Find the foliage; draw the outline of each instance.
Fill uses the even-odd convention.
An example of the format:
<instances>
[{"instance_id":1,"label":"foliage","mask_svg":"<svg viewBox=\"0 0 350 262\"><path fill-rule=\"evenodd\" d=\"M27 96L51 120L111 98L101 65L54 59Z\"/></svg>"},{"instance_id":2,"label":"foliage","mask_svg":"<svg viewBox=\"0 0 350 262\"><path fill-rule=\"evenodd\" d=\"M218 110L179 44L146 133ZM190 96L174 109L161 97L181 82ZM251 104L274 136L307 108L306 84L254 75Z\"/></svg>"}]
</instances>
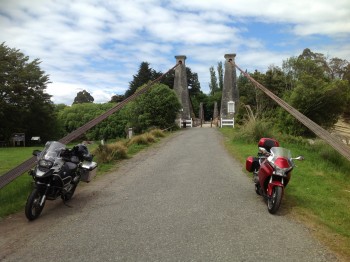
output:
<instances>
[{"instance_id":1,"label":"foliage","mask_svg":"<svg viewBox=\"0 0 350 262\"><path fill-rule=\"evenodd\" d=\"M124 95L114 95L110 98L112 99L108 102L113 103L117 103L121 102L125 99Z\"/></svg>"},{"instance_id":2,"label":"foliage","mask_svg":"<svg viewBox=\"0 0 350 262\"><path fill-rule=\"evenodd\" d=\"M42 140L54 139L57 135L56 117L53 104L50 100L51 96L45 92L48 84L50 84L49 77L40 67L41 60L37 59L30 61L28 56L26 56L19 50L7 47L3 42L0 46L0 120L1 124L0 131L0 140L9 140L12 133L18 132L25 133L27 141L33 136L40 136Z\"/></svg>"},{"instance_id":3,"label":"foliage","mask_svg":"<svg viewBox=\"0 0 350 262\"><path fill-rule=\"evenodd\" d=\"M93 103L94 99L91 95L90 93L85 90L78 92L77 95L74 100L73 104L89 103Z\"/></svg>"},{"instance_id":4,"label":"foliage","mask_svg":"<svg viewBox=\"0 0 350 262\"><path fill-rule=\"evenodd\" d=\"M119 141L118 142L112 143L111 144L99 145L96 149L92 151L92 153L95 157L96 161L101 164L102 163L109 163L116 160L126 159L127 157L127 148L123 142Z\"/></svg>"},{"instance_id":5,"label":"foliage","mask_svg":"<svg viewBox=\"0 0 350 262\"><path fill-rule=\"evenodd\" d=\"M133 137L128 141L127 145L130 146L134 144L141 145L147 145L156 141L155 137L151 134L150 133L146 133L144 134L138 135Z\"/></svg>"},{"instance_id":6,"label":"foliage","mask_svg":"<svg viewBox=\"0 0 350 262\"><path fill-rule=\"evenodd\" d=\"M150 134L157 138L164 137L165 137L165 135L164 131L163 131L160 129L154 129L150 131Z\"/></svg>"},{"instance_id":7,"label":"foliage","mask_svg":"<svg viewBox=\"0 0 350 262\"><path fill-rule=\"evenodd\" d=\"M130 96L135 93L136 90L143 85L155 79L161 75L161 73L157 72L151 68L150 69L150 64L146 62L142 62L140 66L137 74L133 76L133 80L129 83L129 88L125 93L124 97L126 98Z\"/></svg>"},{"instance_id":8,"label":"foliage","mask_svg":"<svg viewBox=\"0 0 350 262\"><path fill-rule=\"evenodd\" d=\"M218 84L219 90L223 90L223 85L224 71L222 62L220 62L222 61L218 62L217 68L218 76Z\"/></svg>"},{"instance_id":9,"label":"foliage","mask_svg":"<svg viewBox=\"0 0 350 262\"><path fill-rule=\"evenodd\" d=\"M129 127L133 127L135 132L138 133L145 131L151 127L167 128L173 125L178 111L180 107L178 100L174 92L165 85L159 84L153 87L149 92L128 103L125 107L115 113L85 133L85 139L91 140L110 139L114 139L118 137L125 137ZM99 104L89 103L75 104L70 107L65 107L60 110L58 114L58 121L63 130L62 136L72 132L86 123L112 108L116 104L112 103Z\"/></svg>"},{"instance_id":10,"label":"foliage","mask_svg":"<svg viewBox=\"0 0 350 262\"><path fill-rule=\"evenodd\" d=\"M217 102L218 110L220 110L221 101L222 97L222 92L220 91L218 91L208 96L207 97L204 101L204 107L205 119L208 120L212 118L214 113L214 106L215 102Z\"/></svg>"},{"instance_id":11,"label":"foliage","mask_svg":"<svg viewBox=\"0 0 350 262\"><path fill-rule=\"evenodd\" d=\"M256 119L252 117L248 118L250 119L246 119L245 123L239 129L236 134L238 139L239 138L250 143L256 143L263 137L269 137L273 138L274 137L274 133L273 124L266 119Z\"/></svg>"},{"instance_id":12,"label":"foliage","mask_svg":"<svg viewBox=\"0 0 350 262\"><path fill-rule=\"evenodd\" d=\"M82 104L75 104L70 107L65 107L63 110L59 111L58 118L59 124L63 127L64 131L62 134L62 136L72 132L86 123L100 115L110 109L116 104L112 103L98 104L91 103L86 103ZM85 133L86 139L93 140L107 139L119 137L124 137L126 133L125 129L127 125L128 119L126 112L127 105L126 108L119 111L110 116L105 120L100 123Z\"/></svg>"},{"instance_id":13,"label":"foliage","mask_svg":"<svg viewBox=\"0 0 350 262\"><path fill-rule=\"evenodd\" d=\"M160 128L167 128L173 125L176 118L177 114L181 107L177 97L174 91L170 89L166 86L162 84L156 84L147 93L140 96L130 106L129 112L130 114L130 124L134 129L136 133L141 133L149 128L153 126Z\"/></svg>"},{"instance_id":14,"label":"foliage","mask_svg":"<svg viewBox=\"0 0 350 262\"><path fill-rule=\"evenodd\" d=\"M197 73L193 73L192 70L188 67L186 67L186 69L187 83L189 88L189 92L190 96L194 96L202 93L200 83L198 79L198 75Z\"/></svg>"},{"instance_id":15,"label":"foliage","mask_svg":"<svg viewBox=\"0 0 350 262\"><path fill-rule=\"evenodd\" d=\"M298 64L302 67L306 67L309 69L309 73L298 72L298 80L292 90L284 93L284 99L292 106L297 109L303 114L318 124L327 129L331 128L336 123L338 119L344 111L349 100L345 99L349 95L350 88L347 81L339 80L335 80L331 81L327 76L323 77L318 75L314 75L317 71L321 72L315 61L306 60L304 64L299 59ZM311 135L307 128L302 125L285 111L280 109L279 119L280 127L292 134L297 135Z\"/></svg>"},{"instance_id":16,"label":"foliage","mask_svg":"<svg viewBox=\"0 0 350 262\"><path fill-rule=\"evenodd\" d=\"M348 61L337 58L333 58L328 61L323 54L313 52L309 49L305 49L299 57L292 57L283 62L283 68L274 67L270 67L265 74L256 71L250 75L257 81L278 96L282 98L309 118L325 128L331 128L342 114L350 113L350 86L346 78L350 69ZM267 118L272 121L276 121L281 131L296 135L312 135L307 129L293 117L282 109L261 91L253 86L243 75L239 75L237 82L240 94L240 102L236 116L237 123L242 123L246 114L246 107L249 106L253 111L255 116L259 118Z\"/></svg>"},{"instance_id":17,"label":"foliage","mask_svg":"<svg viewBox=\"0 0 350 262\"><path fill-rule=\"evenodd\" d=\"M215 71L213 66L212 65L209 69L210 75L210 82L209 84L210 94L214 94L215 92L219 91L219 88L217 79Z\"/></svg>"}]
</instances>

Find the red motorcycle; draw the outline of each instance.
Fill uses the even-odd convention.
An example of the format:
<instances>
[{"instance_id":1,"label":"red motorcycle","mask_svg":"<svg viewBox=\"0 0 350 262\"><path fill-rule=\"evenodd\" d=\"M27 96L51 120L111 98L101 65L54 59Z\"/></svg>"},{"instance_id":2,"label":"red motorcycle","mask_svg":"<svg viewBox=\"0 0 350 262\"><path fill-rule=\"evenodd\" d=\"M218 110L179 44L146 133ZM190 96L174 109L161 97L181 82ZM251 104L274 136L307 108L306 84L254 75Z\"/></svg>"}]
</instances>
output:
<instances>
[{"instance_id":1,"label":"red motorcycle","mask_svg":"<svg viewBox=\"0 0 350 262\"><path fill-rule=\"evenodd\" d=\"M269 138L261 138L258 145L258 157L249 156L246 160L246 170L253 173L253 180L255 184L255 190L258 195L262 195L267 201L267 205L269 213L274 214L276 213L280 206L284 191L290 180L292 171L295 165L292 160L301 160L305 159L301 156L292 159L290 150L279 146L279 141Z\"/></svg>"}]
</instances>

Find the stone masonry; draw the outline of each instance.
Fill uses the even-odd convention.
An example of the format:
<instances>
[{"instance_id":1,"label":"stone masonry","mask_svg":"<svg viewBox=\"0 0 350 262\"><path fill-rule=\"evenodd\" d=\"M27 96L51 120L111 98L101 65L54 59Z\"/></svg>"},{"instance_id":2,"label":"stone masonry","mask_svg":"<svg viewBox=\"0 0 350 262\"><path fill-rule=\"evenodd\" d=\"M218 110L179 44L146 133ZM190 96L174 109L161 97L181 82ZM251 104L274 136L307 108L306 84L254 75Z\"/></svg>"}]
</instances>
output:
<instances>
[{"instance_id":1,"label":"stone masonry","mask_svg":"<svg viewBox=\"0 0 350 262\"><path fill-rule=\"evenodd\" d=\"M180 63L179 64L175 69L174 90L176 93L182 106L182 110L179 114L179 118L186 119L191 119L191 115L190 102L188 87L187 82L186 65L185 64L186 56L182 55L178 56L175 56L176 60L176 64Z\"/></svg>"},{"instance_id":2,"label":"stone masonry","mask_svg":"<svg viewBox=\"0 0 350 262\"><path fill-rule=\"evenodd\" d=\"M224 119L233 119L234 115L234 113L228 113L228 102L232 101L235 102L235 112L236 110L238 105L239 99L239 94L237 86L237 80L235 64L235 58L236 54L225 54L225 60L226 58L225 64L224 81L222 93L222 97L220 113L220 117Z\"/></svg>"}]
</instances>

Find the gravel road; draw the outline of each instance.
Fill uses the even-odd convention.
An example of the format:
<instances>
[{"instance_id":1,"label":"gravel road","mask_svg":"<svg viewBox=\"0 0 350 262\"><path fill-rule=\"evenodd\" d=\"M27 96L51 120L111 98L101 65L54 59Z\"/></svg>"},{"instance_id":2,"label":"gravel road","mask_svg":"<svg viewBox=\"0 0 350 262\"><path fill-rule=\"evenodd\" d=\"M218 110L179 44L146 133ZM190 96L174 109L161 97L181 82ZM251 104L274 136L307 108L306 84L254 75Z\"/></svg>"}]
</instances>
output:
<instances>
[{"instance_id":1,"label":"gravel road","mask_svg":"<svg viewBox=\"0 0 350 262\"><path fill-rule=\"evenodd\" d=\"M307 229L289 218L283 210L283 201L280 214L270 215L263 200L255 194L252 182L242 171L243 167L226 152L221 134L214 128L194 128L180 131L164 139L159 143L128 160L122 162L117 170L94 180L91 183L79 186L74 197L67 208L60 200L48 202L39 219L28 223L23 213L12 216L0 222L0 261L193 261L336 261L336 257L311 237Z\"/></svg>"}]
</instances>

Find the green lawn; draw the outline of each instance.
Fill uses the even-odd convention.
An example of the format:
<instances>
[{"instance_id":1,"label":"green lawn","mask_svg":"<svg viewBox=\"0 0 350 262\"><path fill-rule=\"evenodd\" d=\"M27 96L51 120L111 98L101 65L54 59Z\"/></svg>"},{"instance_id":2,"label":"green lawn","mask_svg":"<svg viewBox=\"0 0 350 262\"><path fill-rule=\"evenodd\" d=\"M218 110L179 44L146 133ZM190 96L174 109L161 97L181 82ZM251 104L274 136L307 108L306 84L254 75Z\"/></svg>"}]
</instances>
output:
<instances>
[{"instance_id":1,"label":"green lawn","mask_svg":"<svg viewBox=\"0 0 350 262\"><path fill-rule=\"evenodd\" d=\"M39 147L18 147L0 148L0 176L2 175L11 169L20 164L26 160L32 157L32 153L34 149L40 149L44 148L41 146L37 146Z\"/></svg>"}]
</instances>

